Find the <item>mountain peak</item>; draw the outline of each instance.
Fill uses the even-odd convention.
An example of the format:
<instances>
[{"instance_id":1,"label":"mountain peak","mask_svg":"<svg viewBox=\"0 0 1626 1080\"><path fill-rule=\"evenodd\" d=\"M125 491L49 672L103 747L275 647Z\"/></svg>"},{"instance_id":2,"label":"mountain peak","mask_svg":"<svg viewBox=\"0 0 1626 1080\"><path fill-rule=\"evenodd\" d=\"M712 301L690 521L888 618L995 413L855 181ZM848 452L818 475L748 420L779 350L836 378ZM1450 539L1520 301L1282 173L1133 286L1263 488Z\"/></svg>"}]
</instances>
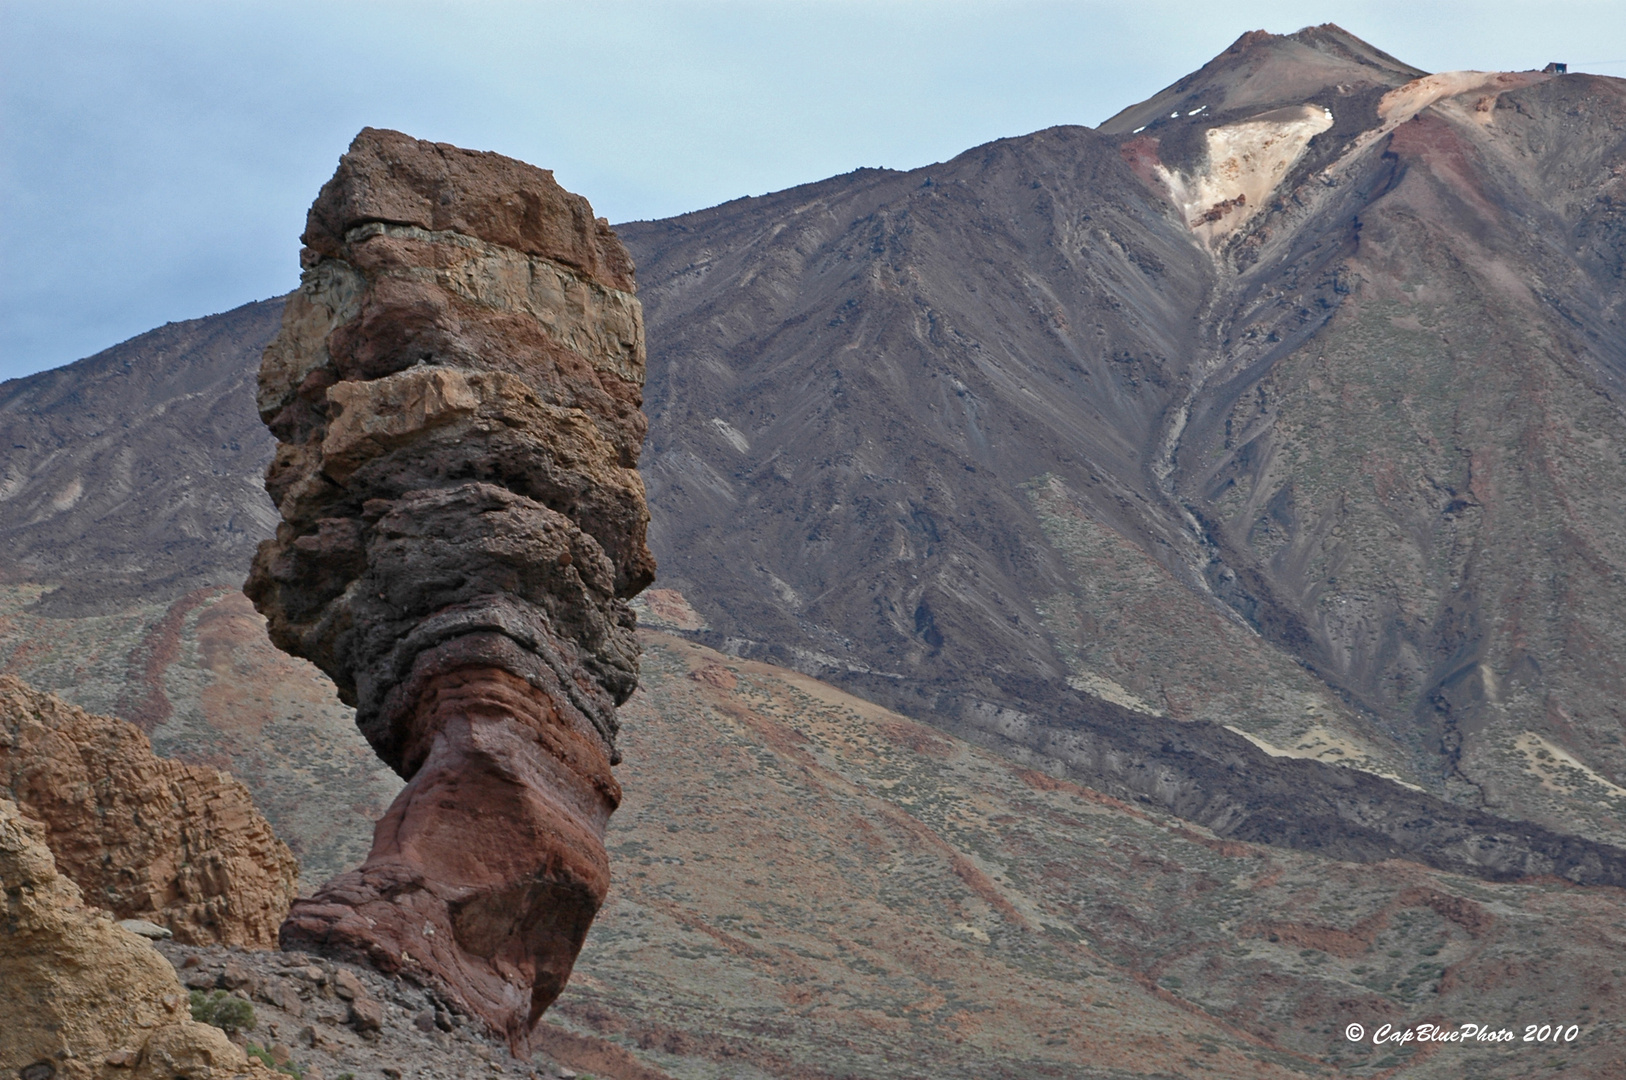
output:
<instances>
[{"instance_id":1,"label":"mountain peak","mask_svg":"<svg viewBox=\"0 0 1626 1080\"><path fill-rule=\"evenodd\" d=\"M1244 34L1209 63L1148 99L1121 111L1099 127L1106 134L1124 134L1184 116L1200 115L1207 120L1229 113L1257 113L1280 107L1299 106L1319 98L1352 97L1380 87L1384 92L1428 73L1379 50L1330 22L1281 36L1257 29Z\"/></svg>"}]
</instances>

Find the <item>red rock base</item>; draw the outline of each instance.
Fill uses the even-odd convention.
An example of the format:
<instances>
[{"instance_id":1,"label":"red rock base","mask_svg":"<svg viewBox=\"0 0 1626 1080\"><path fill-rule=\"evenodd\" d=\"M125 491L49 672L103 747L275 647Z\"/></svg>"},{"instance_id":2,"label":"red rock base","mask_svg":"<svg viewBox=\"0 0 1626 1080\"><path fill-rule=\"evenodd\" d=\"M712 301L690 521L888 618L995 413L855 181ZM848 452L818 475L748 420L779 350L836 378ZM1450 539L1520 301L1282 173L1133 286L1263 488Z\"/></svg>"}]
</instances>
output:
<instances>
[{"instance_id":1,"label":"red rock base","mask_svg":"<svg viewBox=\"0 0 1626 1080\"><path fill-rule=\"evenodd\" d=\"M429 984L509 1041L516 1053L528 1053L531 1029L563 988L610 882L603 831L621 796L602 745L563 725L547 696L501 668L464 668L435 677L422 693L405 762L416 771L375 829L374 849L361 868L333 879L313 897L296 901L280 933L281 946L361 962Z\"/></svg>"}]
</instances>

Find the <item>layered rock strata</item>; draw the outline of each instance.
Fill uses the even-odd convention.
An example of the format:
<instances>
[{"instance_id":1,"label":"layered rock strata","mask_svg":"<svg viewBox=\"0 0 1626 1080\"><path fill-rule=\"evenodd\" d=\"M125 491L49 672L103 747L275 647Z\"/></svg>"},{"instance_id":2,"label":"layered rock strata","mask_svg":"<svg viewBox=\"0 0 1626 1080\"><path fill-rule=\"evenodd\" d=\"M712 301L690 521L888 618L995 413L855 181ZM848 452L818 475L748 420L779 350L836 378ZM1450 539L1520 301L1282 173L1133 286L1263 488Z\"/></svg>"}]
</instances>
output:
<instances>
[{"instance_id":1,"label":"layered rock strata","mask_svg":"<svg viewBox=\"0 0 1626 1080\"><path fill-rule=\"evenodd\" d=\"M232 1075L268 1076L269 1070L250 1060L219 1029L193 1022L187 1007L187 995L170 964L148 942L116 924L106 912L86 904L78 887L60 872L46 842L47 828L0 798L0 1074L38 1080L125 1077L131 1080L219 1080Z\"/></svg>"},{"instance_id":2,"label":"layered rock strata","mask_svg":"<svg viewBox=\"0 0 1626 1080\"><path fill-rule=\"evenodd\" d=\"M0 798L12 799L44 826L58 867L93 903L124 919L144 919L168 929L182 942L271 948L297 889L298 862L255 807L244 785L216 769L156 757L145 734L122 720L92 714L32 688L13 676L0 675Z\"/></svg>"},{"instance_id":3,"label":"layered rock strata","mask_svg":"<svg viewBox=\"0 0 1626 1080\"><path fill-rule=\"evenodd\" d=\"M296 905L282 931L283 945L358 960L433 983L520 1048L563 986L609 881L602 833L621 796L614 776L616 708L636 687L638 651L629 599L653 579L643 484L635 469L643 433L644 339L630 258L607 224L545 171L506 158L364 129L310 210L302 255L304 276L261 366L259 410L280 443L266 482L283 518L275 538L261 545L246 587L280 648L313 661L332 677L372 746L408 783L377 827L367 862Z\"/></svg>"}]
</instances>

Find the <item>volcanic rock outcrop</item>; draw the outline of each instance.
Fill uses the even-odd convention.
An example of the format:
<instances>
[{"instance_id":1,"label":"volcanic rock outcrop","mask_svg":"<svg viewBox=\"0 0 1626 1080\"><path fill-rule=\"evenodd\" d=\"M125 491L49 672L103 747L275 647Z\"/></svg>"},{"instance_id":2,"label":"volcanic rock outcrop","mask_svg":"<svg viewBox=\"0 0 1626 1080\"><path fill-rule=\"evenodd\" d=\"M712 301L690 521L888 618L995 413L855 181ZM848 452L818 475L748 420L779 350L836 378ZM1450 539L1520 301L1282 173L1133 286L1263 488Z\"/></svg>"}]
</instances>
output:
<instances>
[{"instance_id":1,"label":"volcanic rock outcrop","mask_svg":"<svg viewBox=\"0 0 1626 1080\"><path fill-rule=\"evenodd\" d=\"M409 782L378 825L370 858L295 906L281 933L283 945L361 961L435 984L519 1048L563 986L609 883L602 832L621 795L614 776L616 708L636 688L638 651L629 599L653 579L643 484L635 469L646 422L640 411L645 346L631 260L608 225L544 171L504 157L363 129L310 210L304 239L302 284L262 362L259 410L280 443L265 482L284 520L259 550L245 590L268 620L273 642L328 672L379 756Z\"/></svg>"},{"instance_id":2,"label":"volcanic rock outcrop","mask_svg":"<svg viewBox=\"0 0 1626 1080\"><path fill-rule=\"evenodd\" d=\"M22 813L14 802L0 798L0 1018L0 1074L38 1080L123 1076L135 1080L216 1080L236 1074L264 1075L268 1071L250 1060L218 1029L191 1021L186 994L170 964L148 942L117 925L107 914L85 904L79 889L56 869L43 825Z\"/></svg>"},{"instance_id":3,"label":"volcanic rock outcrop","mask_svg":"<svg viewBox=\"0 0 1626 1080\"><path fill-rule=\"evenodd\" d=\"M0 797L13 800L45 827L57 865L96 904L124 919L142 919L167 927L182 943L271 947L297 888L298 862L254 806L244 786L216 769L156 757L145 735L124 720L92 714L32 688L13 676L0 674Z\"/></svg>"}]
</instances>

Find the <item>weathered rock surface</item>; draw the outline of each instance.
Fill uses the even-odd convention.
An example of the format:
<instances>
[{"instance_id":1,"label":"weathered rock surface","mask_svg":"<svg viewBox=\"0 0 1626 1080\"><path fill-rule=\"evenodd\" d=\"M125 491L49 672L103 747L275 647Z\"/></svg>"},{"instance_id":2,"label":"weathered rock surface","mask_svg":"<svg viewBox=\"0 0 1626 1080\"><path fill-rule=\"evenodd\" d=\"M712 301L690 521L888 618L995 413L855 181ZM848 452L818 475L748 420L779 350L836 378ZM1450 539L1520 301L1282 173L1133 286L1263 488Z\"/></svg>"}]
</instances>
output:
<instances>
[{"instance_id":1,"label":"weathered rock surface","mask_svg":"<svg viewBox=\"0 0 1626 1080\"><path fill-rule=\"evenodd\" d=\"M161 584L153 587L155 602L133 603L110 597L103 612L66 615L35 603L47 589L37 584L0 586L0 668L91 712L122 717L142 728L158 756L215 767L242 781L257 807L300 862L300 891L307 895L335 875L359 865L371 848L372 826L400 790L403 781L381 761L355 728L354 711L336 699L331 681L312 664L282 652L268 640L265 621L241 592L240 583L234 587L212 586L168 599Z\"/></svg>"},{"instance_id":2,"label":"weathered rock surface","mask_svg":"<svg viewBox=\"0 0 1626 1080\"><path fill-rule=\"evenodd\" d=\"M257 810L243 784L215 769L156 757L145 735L124 720L92 714L31 688L12 675L0 675L0 797L15 800L29 816L44 823L57 866L93 903L124 919L144 919L168 929L181 942L271 947L297 888L298 862Z\"/></svg>"},{"instance_id":3,"label":"weathered rock surface","mask_svg":"<svg viewBox=\"0 0 1626 1080\"><path fill-rule=\"evenodd\" d=\"M217 946L199 948L165 942L159 949L186 985L208 995L222 990L253 1002L254 1024L243 1031L245 1040L265 1049L276 1063L308 1080L336 1080L346 1074L370 1080L399 1076L413 1080L482 1076L512 1080L570 1080L583 1071L603 1080L672 1080L611 1041L544 1021L532 1036L538 1048L526 1057L517 1057L436 991L368 967L301 952L253 952Z\"/></svg>"},{"instance_id":4,"label":"weathered rock surface","mask_svg":"<svg viewBox=\"0 0 1626 1080\"><path fill-rule=\"evenodd\" d=\"M629 599L653 578L643 486L635 468L642 438L643 330L630 259L606 224L542 170L502 157L364 129L312 207L305 232L304 277L261 364L259 408L280 443L265 480L284 521L260 549L246 587L280 648L313 661L332 677L375 751L409 783L379 823L367 862L294 906L282 942L428 979L520 1047L564 983L610 879L602 832L621 795L613 775L617 707L636 687L638 651Z\"/></svg>"},{"instance_id":5,"label":"weathered rock surface","mask_svg":"<svg viewBox=\"0 0 1626 1080\"><path fill-rule=\"evenodd\" d=\"M0 800L0 1073L37 1080L125 1077L134 1080L217 1080L238 1074L264 1076L267 1071L249 1060L219 1029L192 1022L186 994L170 964L146 940L118 926L107 913L85 904L78 888L56 868L43 825L24 815L13 801Z\"/></svg>"}]
</instances>

